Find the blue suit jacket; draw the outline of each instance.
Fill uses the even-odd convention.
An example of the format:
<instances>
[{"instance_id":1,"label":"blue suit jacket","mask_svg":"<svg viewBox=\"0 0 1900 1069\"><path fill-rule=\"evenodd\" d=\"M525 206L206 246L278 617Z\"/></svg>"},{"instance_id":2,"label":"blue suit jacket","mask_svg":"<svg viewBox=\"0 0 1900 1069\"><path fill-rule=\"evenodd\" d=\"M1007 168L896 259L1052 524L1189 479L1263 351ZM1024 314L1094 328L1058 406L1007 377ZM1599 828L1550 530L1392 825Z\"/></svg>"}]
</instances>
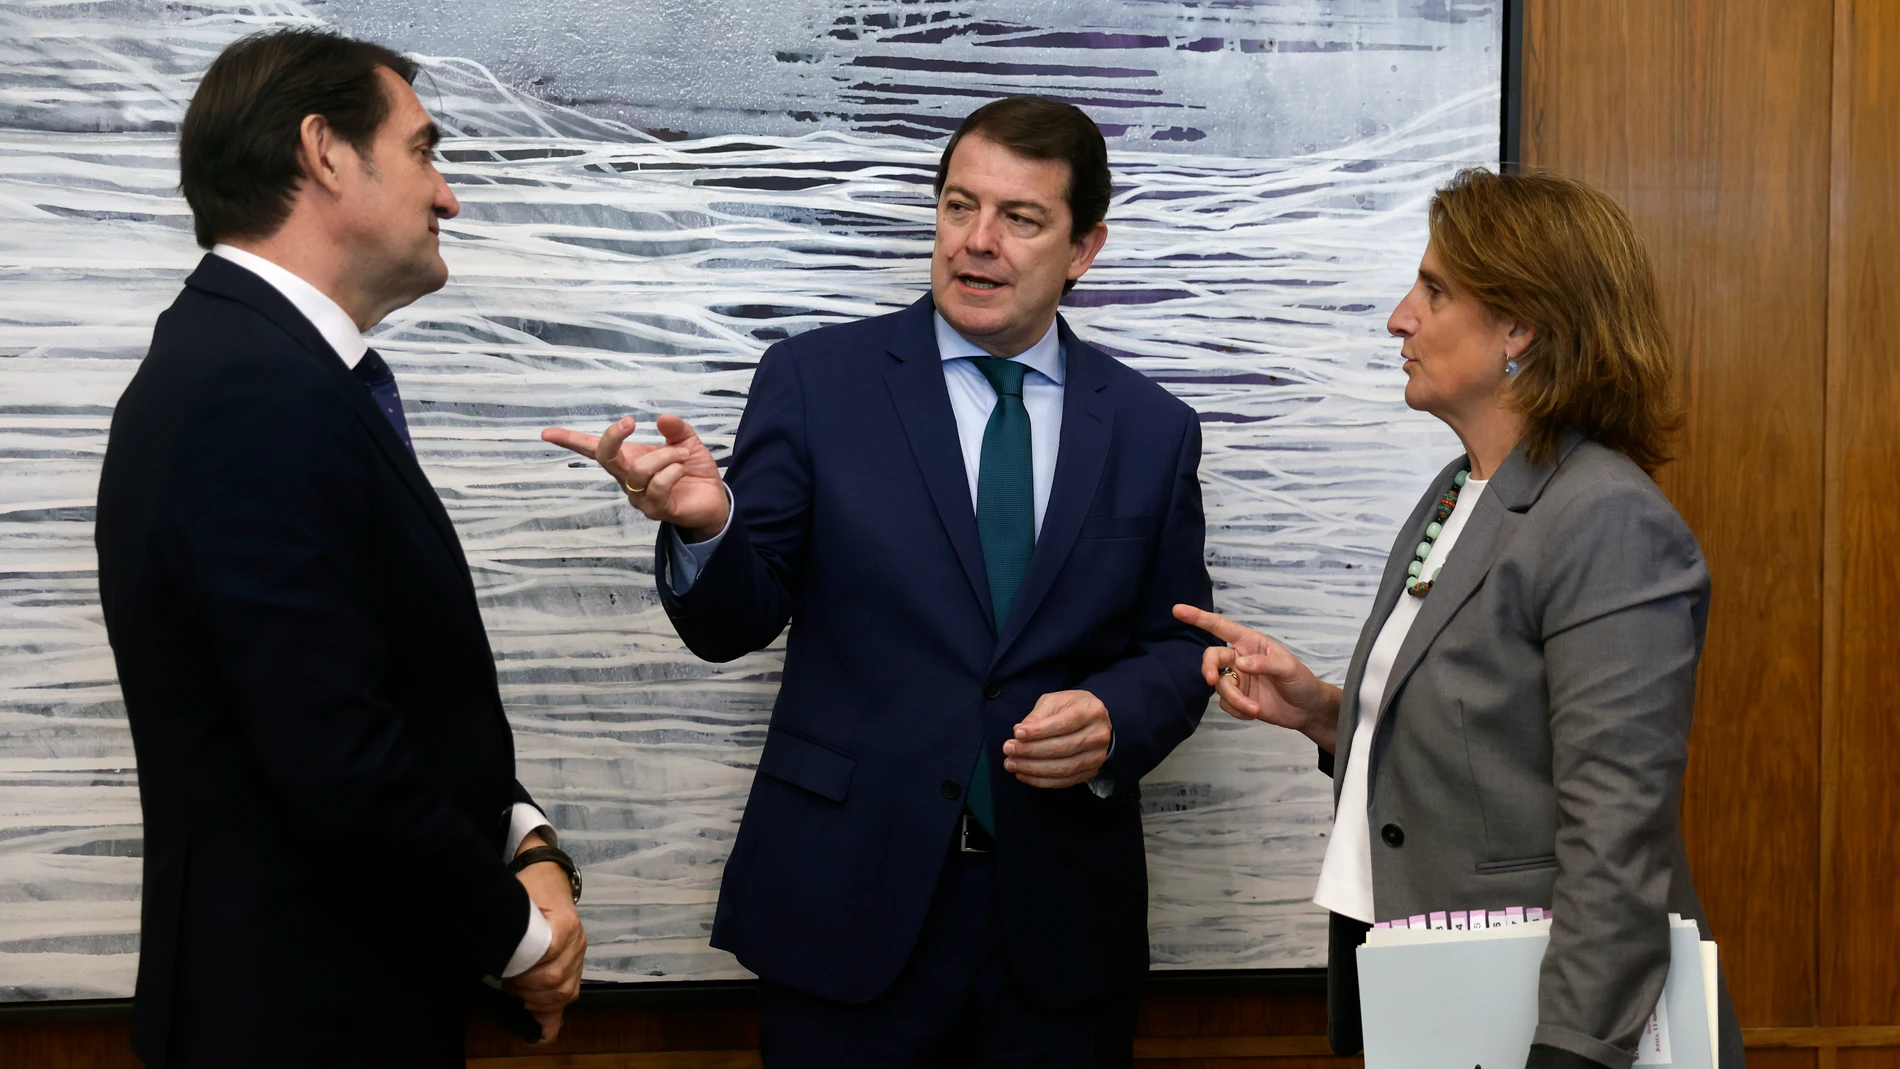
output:
<instances>
[{"instance_id":1,"label":"blue suit jacket","mask_svg":"<svg viewBox=\"0 0 1900 1069\"><path fill-rule=\"evenodd\" d=\"M1060 328L1068 359L1059 457L1043 526L1012 616L997 636L977 527L927 297L902 312L808 333L776 345L760 361L728 471L739 514L685 596L660 583L664 604L680 635L698 656L722 662L765 647L791 622L784 674L754 785L725 874L712 940L764 978L835 1000L863 1002L886 990L907 961L924 919L980 748L992 760L999 892L1013 975L1023 988L1055 1009L1095 999L1111 979L1146 966L1146 882L1137 782L1196 728L1210 693L1198 671L1207 636L1172 619L1173 603L1211 604L1198 470L1200 438L1195 412L1166 391ZM1028 788L1002 769L1001 744L1045 692L1091 690L1109 709L1116 735L1107 800L1082 786L1056 791ZM668 575L671 533L661 532L658 573Z\"/></svg>"},{"instance_id":2,"label":"blue suit jacket","mask_svg":"<svg viewBox=\"0 0 1900 1069\"><path fill-rule=\"evenodd\" d=\"M133 1022L133 1045L148 1066L461 1065L467 996L479 977L502 970L527 928L527 894L502 863L505 812L527 796L514 779L512 739L468 568L449 518L423 473L371 398L313 326L261 278L217 256L207 256L157 324L150 350L115 410L100 484L96 534L103 608L136 748L145 837L141 949ZM401 994L393 1006L379 977L396 979Z\"/></svg>"}]
</instances>

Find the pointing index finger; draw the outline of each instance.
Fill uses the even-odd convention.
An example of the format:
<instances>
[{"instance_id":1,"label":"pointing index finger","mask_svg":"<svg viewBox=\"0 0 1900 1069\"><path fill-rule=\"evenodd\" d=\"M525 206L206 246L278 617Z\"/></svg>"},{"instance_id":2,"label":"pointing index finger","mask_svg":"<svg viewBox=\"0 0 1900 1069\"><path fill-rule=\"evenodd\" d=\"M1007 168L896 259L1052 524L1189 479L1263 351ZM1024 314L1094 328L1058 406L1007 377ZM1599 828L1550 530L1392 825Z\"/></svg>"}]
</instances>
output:
<instances>
[{"instance_id":1,"label":"pointing index finger","mask_svg":"<svg viewBox=\"0 0 1900 1069\"><path fill-rule=\"evenodd\" d=\"M552 427L544 429L541 433L542 440L585 456L591 459L595 458L598 441L596 436L575 431L565 428Z\"/></svg>"},{"instance_id":2,"label":"pointing index finger","mask_svg":"<svg viewBox=\"0 0 1900 1069\"><path fill-rule=\"evenodd\" d=\"M1187 604L1177 604L1173 610L1175 617L1183 622L1207 631L1224 641L1231 643L1239 641L1248 633L1246 628L1218 614L1212 613Z\"/></svg>"}]
</instances>

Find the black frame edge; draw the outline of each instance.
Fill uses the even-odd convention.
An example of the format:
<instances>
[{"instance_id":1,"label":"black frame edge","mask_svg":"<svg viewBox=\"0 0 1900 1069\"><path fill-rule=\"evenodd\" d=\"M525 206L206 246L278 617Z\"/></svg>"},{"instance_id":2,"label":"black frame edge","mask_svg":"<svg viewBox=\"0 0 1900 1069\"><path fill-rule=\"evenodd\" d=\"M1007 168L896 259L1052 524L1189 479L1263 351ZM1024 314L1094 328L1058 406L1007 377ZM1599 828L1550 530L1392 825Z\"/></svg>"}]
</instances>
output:
<instances>
[{"instance_id":1,"label":"black frame edge","mask_svg":"<svg viewBox=\"0 0 1900 1069\"><path fill-rule=\"evenodd\" d=\"M1524 0L1504 0L1502 35L1502 80L1499 170L1503 173L1517 173L1522 169L1521 154Z\"/></svg>"}]
</instances>

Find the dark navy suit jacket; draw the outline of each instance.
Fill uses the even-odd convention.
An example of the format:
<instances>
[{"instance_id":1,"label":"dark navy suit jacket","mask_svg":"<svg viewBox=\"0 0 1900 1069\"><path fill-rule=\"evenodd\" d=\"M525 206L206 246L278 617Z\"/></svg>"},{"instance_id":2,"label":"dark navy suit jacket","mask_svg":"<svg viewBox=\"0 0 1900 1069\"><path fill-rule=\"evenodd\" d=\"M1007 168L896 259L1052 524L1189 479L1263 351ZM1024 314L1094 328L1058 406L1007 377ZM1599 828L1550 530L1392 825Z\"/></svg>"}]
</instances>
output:
<instances>
[{"instance_id":1,"label":"dark navy suit jacket","mask_svg":"<svg viewBox=\"0 0 1900 1069\"><path fill-rule=\"evenodd\" d=\"M1170 616L1173 603L1211 604L1198 469L1201 436L1194 411L1166 391L1060 328L1067 359L1059 456L1042 528L1012 615L997 635L973 506L927 297L899 313L811 332L773 346L757 370L728 473L739 514L684 596L668 587L670 532L662 530L658 564L663 602L681 637L699 657L722 662L765 647L791 622L784 675L745 815L725 872L712 940L766 979L832 999L860 1003L885 991L905 964L921 928L980 747L992 762L999 896L1014 980L1052 1009L1088 1002L1147 963L1145 862L1137 782L1196 728L1210 693L1198 669L1209 638ZM1113 794L1028 788L1002 768L1001 744L1045 692L1084 688L1103 700L1114 723Z\"/></svg>"},{"instance_id":2,"label":"dark navy suit jacket","mask_svg":"<svg viewBox=\"0 0 1900 1069\"><path fill-rule=\"evenodd\" d=\"M423 473L360 384L312 325L261 278L219 257L207 256L157 324L149 353L115 409L99 494L96 537L103 608L136 745L145 837L141 956L134 1011L134 1046L148 1065L460 1065L467 993L482 974L499 975L527 927L528 898L502 862L504 811L526 796L514 779L512 741L470 575L450 520Z\"/></svg>"}]
</instances>

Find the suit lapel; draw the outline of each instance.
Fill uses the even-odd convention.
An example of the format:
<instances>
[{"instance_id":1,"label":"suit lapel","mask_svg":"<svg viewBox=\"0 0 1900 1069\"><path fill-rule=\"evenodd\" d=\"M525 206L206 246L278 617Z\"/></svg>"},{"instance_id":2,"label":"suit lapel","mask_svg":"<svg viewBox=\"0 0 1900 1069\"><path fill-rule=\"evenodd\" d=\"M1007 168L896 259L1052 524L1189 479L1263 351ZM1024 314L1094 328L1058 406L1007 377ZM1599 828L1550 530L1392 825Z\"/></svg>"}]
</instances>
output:
<instances>
[{"instance_id":1,"label":"suit lapel","mask_svg":"<svg viewBox=\"0 0 1900 1069\"><path fill-rule=\"evenodd\" d=\"M1059 318L1059 334L1065 353L1063 416L1057 461L1044 518L1027 572L997 646L994 664L1019 636L1054 583L1074 545L1102 475L1113 427L1113 409L1102 395L1109 381L1106 355L1079 341Z\"/></svg>"},{"instance_id":2,"label":"suit lapel","mask_svg":"<svg viewBox=\"0 0 1900 1069\"><path fill-rule=\"evenodd\" d=\"M1395 697L1441 631L1482 584L1501 550L1500 531L1508 516L1525 511L1535 502L1557 467L1582 438L1573 432L1564 438L1556 464L1532 464L1526 460L1521 442L1498 468L1475 507L1437 581L1433 585L1398 652L1380 702L1380 725ZM1437 489L1450 477L1448 468Z\"/></svg>"},{"instance_id":3,"label":"suit lapel","mask_svg":"<svg viewBox=\"0 0 1900 1069\"><path fill-rule=\"evenodd\" d=\"M986 622L993 617L991 596L955 418L947 390L941 358L935 340L930 299L926 297L909 307L893 336L888 352L899 362L885 374L885 379L917 465Z\"/></svg>"},{"instance_id":4,"label":"suit lapel","mask_svg":"<svg viewBox=\"0 0 1900 1069\"><path fill-rule=\"evenodd\" d=\"M468 566L451 521L435 490L362 383L356 379L328 342L291 302L256 274L214 254L207 254L187 281L187 285L247 305L270 320L296 342L301 355L315 361L338 385L346 403L389 461L449 547L465 577L469 577Z\"/></svg>"}]
</instances>

